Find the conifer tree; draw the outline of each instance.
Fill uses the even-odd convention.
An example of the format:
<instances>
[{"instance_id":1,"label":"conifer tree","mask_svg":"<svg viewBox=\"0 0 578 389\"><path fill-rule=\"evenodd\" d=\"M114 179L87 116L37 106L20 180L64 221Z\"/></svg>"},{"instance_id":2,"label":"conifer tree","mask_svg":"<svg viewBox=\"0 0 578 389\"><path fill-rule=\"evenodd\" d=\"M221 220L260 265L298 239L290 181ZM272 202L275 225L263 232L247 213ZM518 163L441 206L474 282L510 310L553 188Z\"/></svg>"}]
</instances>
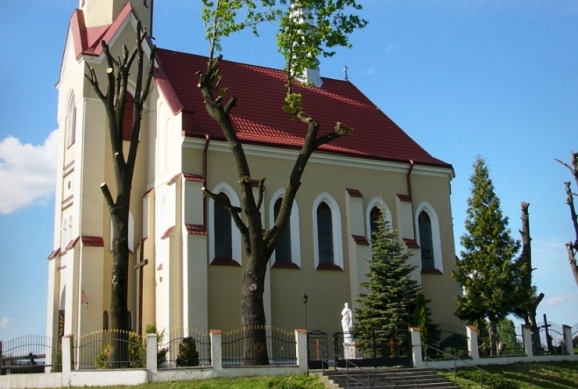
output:
<instances>
[{"instance_id":1,"label":"conifer tree","mask_svg":"<svg viewBox=\"0 0 578 389\"><path fill-rule=\"evenodd\" d=\"M356 318L355 329L357 337L356 341L360 348L365 350L366 354L372 354L372 333L375 333L376 343L380 345L382 350L393 340L397 344L402 344L407 338L410 313L409 305L414 303L416 295L420 288L418 282L412 278L412 271L416 268L408 263L410 255L398 240L397 234L389 225L383 216L385 214L382 210L372 241L372 258L368 259L368 273L365 273L368 281L360 283L369 292L360 294L359 308L355 309ZM383 356L383 351L377 351L377 355L368 355L378 357Z\"/></svg>"},{"instance_id":2,"label":"conifer tree","mask_svg":"<svg viewBox=\"0 0 578 389\"><path fill-rule=\"evenodd\" d=\"M483 158L478 157L474 163L474 172L470 179L472 184L471 196L468 200L467 218L465 225L467 233L461 237L461 244L464 249L461 253L461 260L457 260L457 271L452 271L452 276L464 289L464 297L457 296L456 315L470 323L487 317L489 323L490 346L492 355L496 355L497 347L497 322L512 312L517 303L513 296L519 296L521 285L520 269L516 265L513 259L520 246L519 242L511 238L508 226L508 218L502 215L499 198L495 195L493 183L489 176L489 171Z\"/></svg>"}]
</instances>

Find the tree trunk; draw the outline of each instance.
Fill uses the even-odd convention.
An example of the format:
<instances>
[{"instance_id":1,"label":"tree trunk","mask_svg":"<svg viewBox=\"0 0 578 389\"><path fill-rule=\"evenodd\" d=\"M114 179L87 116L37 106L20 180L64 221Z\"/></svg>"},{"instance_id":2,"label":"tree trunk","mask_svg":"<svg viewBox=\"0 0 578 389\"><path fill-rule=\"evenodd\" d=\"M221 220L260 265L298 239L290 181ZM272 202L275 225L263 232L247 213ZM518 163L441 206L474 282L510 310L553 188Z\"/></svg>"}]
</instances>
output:
<instances>
[{"instance_id":1,"label":"tree trunk","mask_svg":"<svg viewBox=\"0 0 578 389\"><path fill-rule=\"evenodd\" d=\"M491 356L497 356L497 349L498 351L497 342L497 319L493 317L490 317L489 320L489 332L490 344Z\"/></svg>"}]
</instances>

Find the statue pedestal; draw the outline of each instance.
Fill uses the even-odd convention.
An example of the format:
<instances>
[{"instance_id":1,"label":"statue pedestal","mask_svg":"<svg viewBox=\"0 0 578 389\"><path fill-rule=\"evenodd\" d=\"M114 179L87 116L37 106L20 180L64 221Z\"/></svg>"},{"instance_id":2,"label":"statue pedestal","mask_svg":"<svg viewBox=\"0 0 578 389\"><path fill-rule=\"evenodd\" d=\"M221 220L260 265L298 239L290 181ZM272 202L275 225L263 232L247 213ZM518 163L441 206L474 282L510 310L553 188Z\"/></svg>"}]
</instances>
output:
<instances>
[{"instance_id":1,"label":"statue pedestal","mask_svg":"<svg viewBox=\"0 0 578 389\"><path fill-rule=\"evenodd\" d=\"M358 359L357 353L356 350L356 346L355 342L345 342L343 343L344 353L344 359Z\"/></svg>"}]
</instances>

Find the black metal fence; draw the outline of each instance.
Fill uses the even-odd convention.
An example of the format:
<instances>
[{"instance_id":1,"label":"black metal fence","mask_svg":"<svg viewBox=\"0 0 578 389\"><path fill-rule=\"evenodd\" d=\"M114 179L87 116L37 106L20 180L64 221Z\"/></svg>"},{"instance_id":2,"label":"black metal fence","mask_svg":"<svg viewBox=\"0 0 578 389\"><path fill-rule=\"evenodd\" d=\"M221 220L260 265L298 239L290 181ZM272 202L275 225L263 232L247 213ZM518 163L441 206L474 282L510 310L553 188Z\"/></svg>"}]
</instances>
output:
<instances>
[{"instance_id":1,"label":"black metal fence","mask_svg":"<svg viewBox=\"0 0 578 389\"><path fill-rule=\"evenodd\" d=\"M329 358L329 350L327 333L317 330L307 333L308 355L308 367L311 369L317 369L328 368L327 362Z\"/></svg>"},{"instance_id":2,"label":"black metal fence","mask_svg":"<svg viewBox=\"0 0 578 389\"><path fill-rule=\"evenodd\" d=\"M286 331L276 328L267 326L252 328L242 328L222 334L222 360L223 366L239 366L243 364L244 358L244 350L246 338L251 336L254 330L264 330L266 333L267 349L269 364L274 365L296 365L297 361L296 352L296 342L294 332Z\"/></svg>"},{"instance_id":3,"label":"black metal fence","mask_svg":"<svg viewBox=\"0 0 578 389\"><path fill-rule=\"evenodd\" d=\"M74 370L93 369L136 368L144 368L146 365L146 345L143 339L138 333L129 331L119 330L101 330L84 335L75 340L72 354Z\"/></svg>"},{"instance_id":4,"label":"black metal fence","mask_svg":"<svg viewBox=\"0 0 578 389\"><path fill-rule=\"evenodd\" d=\"M452 323L443 322L441 323L436 323L432 326L432 330L435 334L432 338L436 340L429 345L444 352L440 353L431 348L425 348L423 351L428 359L446 359L448 354L458 358L468 358L469 356L467 332L465 326Z\"/></svg>"},{"instance_id":5,"label":"black metal fence","mask_svg":"<svg viewBox=\"0 0 578 389\"><path fill-rule=\"evenodd\" d=\"M409 332L404 335L402 340L394 340L391 336L384 332L380 331L372 331L370 332L337 332L333 333L333 341L335 360L337 366L344 367L346 363L345 360L353 361L354 364L361 367L368 366L388 366L403 365L410 366L412 362L411 348Z\"/></svg>"},{"instance_id":6,"label":"black metal fence","mask_svg":"<svg viewBox=\"0 0 578 389\"><path fill-rule=\"evenodd\" d=\"M572 326L572 335L573 347L576 348L578 347L578 323L576 323L576 324Z\"/></svg>"},{"instance_id":7,"label":"black metal fence","mask_svg":"<svg viewBox=\"0 0 578 389\"><path fill-rule=\"evenodd\" d=\"M200 366L211 366L211 344L210 335L194 329L176 329L163 336L167 337L161 341L159 345L161 350L166 350L166 360L158 367L165 368L178 368Z\"/></svg>"},{"instance_id":8,"label":"black metal fence","mask_svg":"<svg viewBox=\"0 0 578 389\"><path fill-rule=\"evenodd\" d=\"M17 374L44 373L47 367L52 367L52 371L61 371L61 354L58 348L53 347L51 338L40 335L30 335L18 337L8 341L0 341L0 375Z\"/></svg>"},{"instance_id":9,"label":"black metal fence","mask_svg":"<svg viewBox=\"0 0 578 389\"><path fill-rule=\"evenodd\" d=\"M564 336L562 326L554 323L542 322L538 323L540 340L540 347L535 347L534 352L535 355L562 354L568 353L568 348L564 341Z\"/></svg>"},{"instance_id":10,"label":"black metal fence","mask_svg":"<svg viewBox=\"0 0 578 389\"><path fill-rule=\"evenodd\" d=\"M514 327L513 322L511 328L505 328L498 326L496 337L496 351L494 355L492 355L490 339L487 330L481 331L478 332L478 345L480 357L505 356L525 355L523 336L521 332L521 327Z\"/></svg>"}]
</instances>

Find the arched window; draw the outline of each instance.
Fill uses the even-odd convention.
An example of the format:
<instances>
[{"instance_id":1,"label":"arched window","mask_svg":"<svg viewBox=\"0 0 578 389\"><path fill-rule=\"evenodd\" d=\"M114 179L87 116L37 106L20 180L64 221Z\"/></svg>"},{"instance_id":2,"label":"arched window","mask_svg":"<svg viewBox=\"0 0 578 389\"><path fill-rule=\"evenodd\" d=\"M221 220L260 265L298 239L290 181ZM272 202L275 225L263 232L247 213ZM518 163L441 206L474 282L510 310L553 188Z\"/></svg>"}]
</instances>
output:
<instances>
[{"instance_id":1,"label":"arched window","mask_svg":"<svg viewBox=\"0 0 578 389\"><path fill-rule=\"evenodd\" d=\"M131 141L132 130L132 126L134 110L134 99L131 94L127 92L126 95L125 105L123 115L123 140L127 141Z\"/></svg>"},{"instance_id":2,"label":"arched window","mask_svg":"<svg viewBox=\"0 0 578 389\"><path fill-rule=\"evenodd\" d=\"M333 240L332 217L331 210L325 202L322 202L317 208L317 234L318 242L319 264L334 264Z\"/></svg>"},{"instance_id":3,"label":"arched window","mask_svg":"<svg viewBox=\"0 0 578 389\"><path fill-rule=\"evenodd\" d=\"M314 253L314 257L316 269L325 270L325 269L336 270L343 270L343 265L342 231L341 224L341 214L337 203L329 193L321 193L313 203Z\"/></svg>"},{"instance_id":4,"label":"arched window","mask_svg":"<svg viewBox=\"0 0 578 389\"><path fill-rule=\"evenodd\" d=\"M278 243L272 256L272 267L295 268L301 268L300 247L300 236L299 209L296 201L294 199L292 206L291 213L285 229L282 241ZM274 226L276 219L279 214L284 194L284 189L278 189L271 197L269 208L269 213L270 229Z\"/></svg>"},{"instance_id":5,"label":"arched window","mask_svg":"<svg viewBox=\"0 0 578 389\"><path fill-rule=\"evenodd\" d=\"M439 224L439 220L434 208L428 202L424 202L417 207L415 223L418 236L416 240L419 244L420 248L422 270L434 270L437 272L443 272L443 261L441 245L441 237Z\"/></svg>"},{"instance_id":6,"label":"arched window","mask_svg":"<svg viewBox=\"0 0 578 389\"><path fill-rule=\"evenodd\" d=\"M75 104L74 93L70 99L67 114L66 130L67 138L67 147L71 146L75 143L76 129L76 108Z\"/></svg>"},{"instance_id":7,"label":"arched window","mask_svg":"<svg viewBox=\"0 0 578 389\"><path fill-rule=\"evenodd\" d=\"M370 234L371 240L372 242L378 230L378 223L380 219L381 217L382 219L382 213L380 209L376 206L375 205L372 209L371 208L369 221L370 225Z\"/></svg>"},{"instance_id":8,"label":"arched window","mask_svg":"<svg viewBox=\"0 0 578 389\"><path fill-rule=\"evenodd\" d=\"M242 264L241 235L232 218L228 210L213 199L209 199L208 207L209 213L208 217L209 223L209 231L208 235L209 241L209 260L211 265L221 265L238 266ZM215 187L212 191L222 197L229 199L231 204L238 206L240 202L236 193L227 183L221 183Z\"/></svg>"},{"instance_id":9,"label":"arched window","mask_svg":"<svg viewBox=\"0 0 578 389\"><path fill-rule=\"evenodd\" d=\"M105 310L103 313L103 330L107 331L109 328L109 321L108 312Z\"/></svg>"},{"instance_id":10,"label":"arched window","mask_svg":"<svg viewBox=\"0 0 578 389\"><path fill-rule=\"evenodd\" d=\"M291 240L291 220L288 220L283 234L281 239L278 243L275 249L275 263L292 263ZM280 210L283 199L279 198L275 203L274 208L274 219L276 220Z\"/></svg>"},{"instance_id":11,"label":"arched window","mask_svg":"<svg viewBox=\"0 0 578 389\"><path fill-rule=\"evenodd\" d=\"M435 268L435 264L433 246L432 232L431 225L431 221L429 215L425 211L421 211L418 217L419 228L421 256L422 266L423 269L431 269Z\"/></svg>"},{"instance_id":12,"label":"arched window","mask_svg":"<svg viewBox=\"0 0 578 389\"><path fill-rule=\"evenodd\" d=\"M223 206L215 201L213 205L214 207L214 223L215 255L215 259L221 260L222 259L232 259L232 222L230 212ZM223 196L228 199L227 195L221 192L220 196Z\"/></svg>"}]
</instances>

